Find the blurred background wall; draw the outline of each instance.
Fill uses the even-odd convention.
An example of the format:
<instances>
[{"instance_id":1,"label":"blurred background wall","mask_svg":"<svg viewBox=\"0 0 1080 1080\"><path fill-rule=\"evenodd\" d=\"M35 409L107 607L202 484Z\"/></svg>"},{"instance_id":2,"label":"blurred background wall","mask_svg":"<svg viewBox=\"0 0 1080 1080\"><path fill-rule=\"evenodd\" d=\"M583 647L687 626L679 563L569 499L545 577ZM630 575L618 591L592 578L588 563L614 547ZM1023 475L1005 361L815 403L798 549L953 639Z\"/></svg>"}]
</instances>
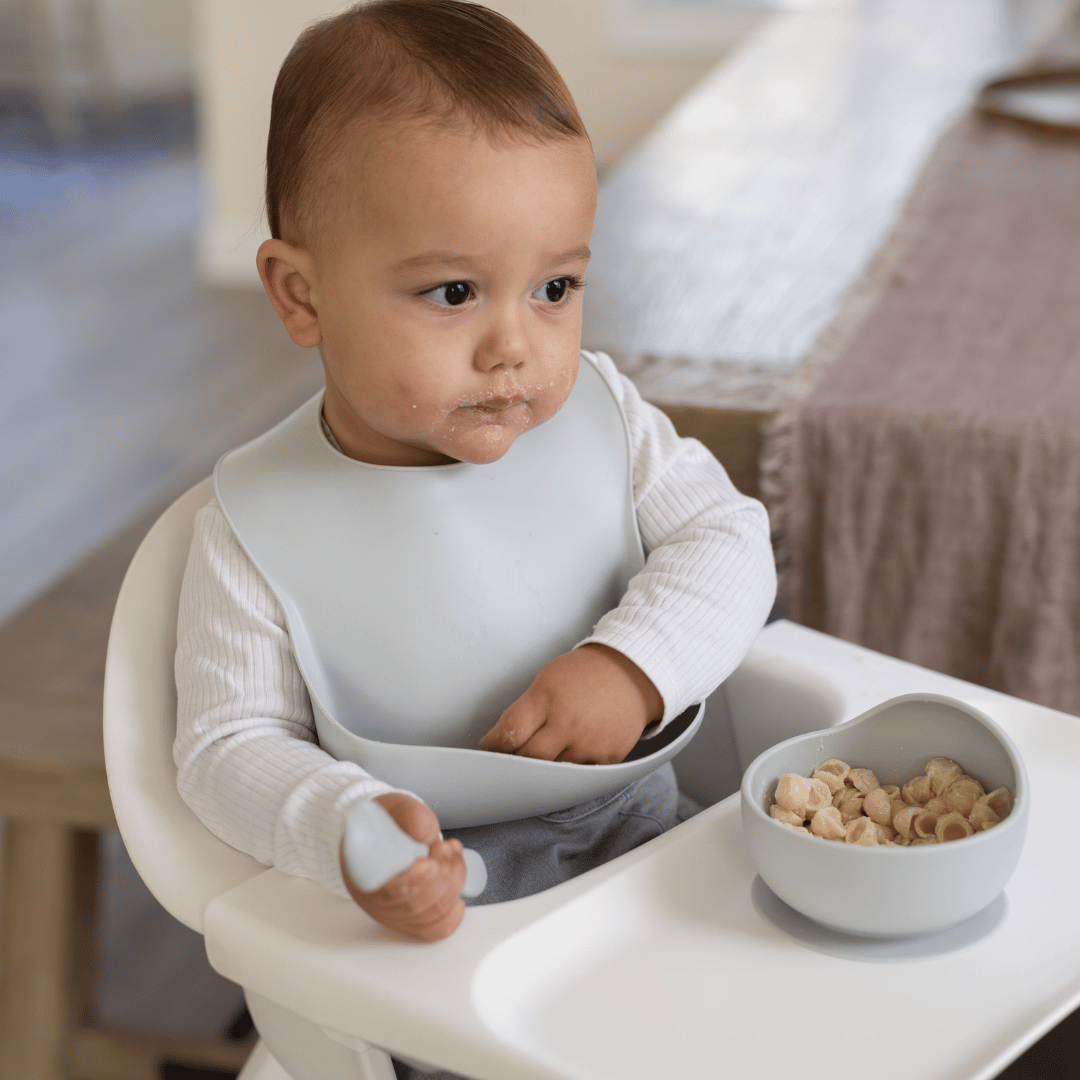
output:
<instances>
[{"instance_id":1,"label":"blurred background wall","mask_svg":"<svg viewBox=\"0 0 1080 1080\"><path fill-rule=\"evenodd\" d=\"M598 166L602 172L620 158L731 46L757 24L763 12L750 5L710 0L529 0L493 0L488 4L520 25L549 54L567 82L593 140ZM264 153L272 87L279 65L301 29L310 21L345 7L316 0L194 0L194 25L203 158L207 188L207 212L200 235L200 269L208 281L223 283L255 282L254 253L266 233L261 207Z\"/></svg>"},{"instance_id":2,"label":"blurred background wall","mask_svg":"<svg viewBox=\"0 0 1080 1080\"><path fill-rule=\"evenodd\" d=\"M118 105L121 101L190 94L193 86L193 52L189 0L0 0L0 93L39 92L42 107L77 110L80 103L88 100ZM77 117L71 116L68 123L77 125Z\"/></svg>"}]
</instances>

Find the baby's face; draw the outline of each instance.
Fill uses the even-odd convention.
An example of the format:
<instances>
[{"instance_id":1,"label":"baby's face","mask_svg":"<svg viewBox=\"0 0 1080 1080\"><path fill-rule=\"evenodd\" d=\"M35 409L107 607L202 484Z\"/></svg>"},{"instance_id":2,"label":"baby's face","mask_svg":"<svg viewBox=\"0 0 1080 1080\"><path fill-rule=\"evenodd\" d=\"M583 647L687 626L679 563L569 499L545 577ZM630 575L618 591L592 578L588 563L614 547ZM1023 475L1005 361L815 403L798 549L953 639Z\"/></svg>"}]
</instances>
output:
<instances>
[{"instance_id":1,"label":"baby's face","mask_svg":"<svg viewBox=\"0 0 1080 1080\"><path fill-rule=\"evenodd\" d=\"M581 139L494 143L484 135L408 125L342 161L351 210L315 250L311 302L318 313L322 356L327 376L325 418L345 453L376 464L407 466L442 464L454 460L485 464L501 457L519 435L551 418L565 402L576 378L580 343L582 289L596 204L595 169L590 147Z\"/></svg>"}]
</instances>

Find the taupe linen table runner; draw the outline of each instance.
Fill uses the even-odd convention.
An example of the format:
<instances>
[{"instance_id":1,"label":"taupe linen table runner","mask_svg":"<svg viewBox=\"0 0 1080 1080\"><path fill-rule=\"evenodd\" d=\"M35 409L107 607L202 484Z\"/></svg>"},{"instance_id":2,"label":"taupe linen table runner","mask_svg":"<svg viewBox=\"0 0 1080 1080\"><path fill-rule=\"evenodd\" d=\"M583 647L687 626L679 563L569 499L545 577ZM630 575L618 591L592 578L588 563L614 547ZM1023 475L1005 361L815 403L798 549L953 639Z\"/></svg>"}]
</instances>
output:
<instances>
[{"instance_id":1,"label":"taupe linen table runner","mask_svg":"<svg viewBox=\"0 0 1080 1080\"><path fill-rule=\"evenodd\" d=\"M936 170L915 227L882 283L872 310L820 383L787 418L790 444L783 496L783 592L792 619L870 648L1070 712L1080 713L1080 140L1056 139L972 114L946 135L930 167Z\"/></svg>"}]
</instances>

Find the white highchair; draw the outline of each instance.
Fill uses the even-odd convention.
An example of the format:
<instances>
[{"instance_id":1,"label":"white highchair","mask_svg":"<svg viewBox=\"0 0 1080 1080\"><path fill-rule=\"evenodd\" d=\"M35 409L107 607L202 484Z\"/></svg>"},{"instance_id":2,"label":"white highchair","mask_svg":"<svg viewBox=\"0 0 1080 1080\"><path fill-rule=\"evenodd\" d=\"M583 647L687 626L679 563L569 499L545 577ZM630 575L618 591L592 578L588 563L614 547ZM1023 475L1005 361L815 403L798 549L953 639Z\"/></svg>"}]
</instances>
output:
<instances>
[{"instance_id":1,"label":"white highchair","mask_svg":"<svg viewBox=\"0 0 1080 1080\"><path fill-rule=\"evenodd\" d=\"M1080 721L889 659L785 622L766 628L739 671L709 700L704 728L675 762L681 788L709 808L677 829L598 869L534 897L470 910L455 935L433 946L414 943L377 925L357 908L313 883L269 870L212 836L178 798L171 752L175 706L172 668L179 589L196 511L212 494L209 479L188 492L163 515L139 549L120 592L109 643L104 712L106 761L117 822L136 868L159 901L180 921L204 934L211 965L242 986L261 1038L241 1080L393 1080L389 1054L485 1080L628 1080L682 1076L799 1074L807 1080L834 1076L836 1058L874 1064L876 1080L972 1080L990 1077L1080 1000L1080 927L1070 908L1080 886L1080 861L1059 857L1072 838L1068 764L1080 758ZM754 874L741 838L736 792L743 766L776 741L848 719L888 696L922 690L968 698L1006 725L1026 760L1034 803L1025 854L1008 890L1010 916L991 936L956 953L947 947L884 969L786 935L752 899ZM856 1007L874 975L887 977L887 1019L822 1025L814 1000ZM992 987L1008 971L1010 994L980 993L977 1010L955 987Z\"/></svg>"}]
</instances>

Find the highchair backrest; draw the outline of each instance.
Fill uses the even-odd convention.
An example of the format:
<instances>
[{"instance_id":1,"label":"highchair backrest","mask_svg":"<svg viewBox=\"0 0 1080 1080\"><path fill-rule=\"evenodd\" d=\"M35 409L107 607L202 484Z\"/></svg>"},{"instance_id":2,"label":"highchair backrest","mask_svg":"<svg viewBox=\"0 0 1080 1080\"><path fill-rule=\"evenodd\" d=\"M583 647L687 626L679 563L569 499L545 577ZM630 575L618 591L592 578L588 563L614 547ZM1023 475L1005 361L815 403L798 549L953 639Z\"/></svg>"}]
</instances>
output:
<instances>
[{"instance_id":1,"label":"highchair backrest","mask_svg":"<svg viewBox=\"0 0 1080 1080\"><path fill-rule=\"evenodd\" d=\"M212 835L180 798L176 786L176 770L172 756L176 709L174 658L180 589L191 540L196 512L213 497L212 478L205 479L179 498L157 521L139 547L122 584L112 621L106 665L104 693L104 742L108 782L117 823L134 866L155 897L178 920L201 933L205 908L215 897L264 871L265 867Z\"/></svg>"}]
</instances>

